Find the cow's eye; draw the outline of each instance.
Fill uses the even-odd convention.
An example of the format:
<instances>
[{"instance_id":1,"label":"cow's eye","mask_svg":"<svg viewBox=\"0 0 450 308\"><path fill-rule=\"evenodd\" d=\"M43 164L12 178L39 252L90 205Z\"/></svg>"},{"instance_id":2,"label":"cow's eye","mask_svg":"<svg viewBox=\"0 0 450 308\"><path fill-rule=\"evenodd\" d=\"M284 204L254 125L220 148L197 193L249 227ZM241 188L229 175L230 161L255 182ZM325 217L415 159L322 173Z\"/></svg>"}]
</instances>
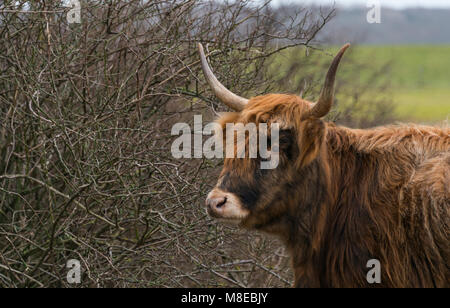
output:
<instances>
[{"instance_id":1,"label":"cow's eye","mask_svg":"<svg viewBox=\"0 0 450 308\"><path fill-rule=\"evenodd\" d=\"M285 129L287 130L282 130L280 131L279 140L279 148L280 152L285 154L286 155L288 159L293 159L291 158L295 156L296 148L296 144L293 131L289 129Z\"/></svg>"},{"instance_id":2,"label":"cow's eye","mask_svg":"<svg viewBox=\"0 0 450 308\"><path fill-rule=\"evenodd\" d=\"M293 135L291 130L289 129L285 129L287 130L281 130L279 134L279 139L280 147L282 147L284 145L288 145L292 143L292 141Z\"/></svg>"}]
</instances>

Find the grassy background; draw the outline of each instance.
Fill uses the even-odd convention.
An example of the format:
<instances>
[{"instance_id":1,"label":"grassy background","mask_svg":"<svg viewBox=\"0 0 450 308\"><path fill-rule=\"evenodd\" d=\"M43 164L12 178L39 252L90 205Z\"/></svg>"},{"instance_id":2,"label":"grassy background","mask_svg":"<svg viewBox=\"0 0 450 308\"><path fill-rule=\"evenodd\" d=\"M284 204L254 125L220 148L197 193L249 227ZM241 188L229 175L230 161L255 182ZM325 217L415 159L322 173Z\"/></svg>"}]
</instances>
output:
<instances>
[{"instance_id":1,"label":"grassy background","mask_svg":"<svg viewBox=\"0 0 450 308\"><path fill-rule=\"evenodd\" d=\"M392 103L394 107L395 118L405 122L413 122L429 124L438 124L450 118L450 45L414 45L394 46L352 46L345 57L339 71L337 80L341 85L337 93L337 98L341 100L341 107L349 97L348 88L353 87L366 88L365 95L386 95ZM279 56L273 67L274 71L288 71L295 61L298 65L299 73L289 82L293 85L300 84L301 76L310 75L320 86L326 68L339 48L335 46L319 51L311 51L309 55L305 58L305 51L289 50ZM388 93L380 93L381 85L387 85ZM308 61L302 60L308 58Z\"/></svg>"},{"instance_id":2,"label":"grassy background","mask_svg":"<svg viewBox=\"0 0 450 308\"><path fill-rule=\"evenodd\" d=\"M357 57L363 60L370 61L375 64L383 65L383 63L388 63L390 69L386 76L390 81L393 92L393 98L396 105L395 111L400 119L422 122L437 122L448 119L450 115L450 46L422 45L424 46L361 46L356 49Z\"/></svg>"}]
</instances>

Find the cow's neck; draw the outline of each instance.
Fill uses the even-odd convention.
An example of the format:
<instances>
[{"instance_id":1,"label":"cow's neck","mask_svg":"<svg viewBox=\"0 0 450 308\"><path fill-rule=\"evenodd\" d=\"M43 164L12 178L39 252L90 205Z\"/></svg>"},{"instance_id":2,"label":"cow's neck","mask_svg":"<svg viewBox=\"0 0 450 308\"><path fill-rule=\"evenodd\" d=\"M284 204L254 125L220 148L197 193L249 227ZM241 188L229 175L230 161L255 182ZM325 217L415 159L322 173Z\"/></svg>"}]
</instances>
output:
<instances>
[{"instance_id":1,"label":"cow's neck","mask_svg":"<svg viewBox=\"0 0 450 308\"><path fill-rule=\"evenodd\" d=\"M397 206L397 196L394 192L404 179L392 179L391 191L379 184L386 181L381 179L386 170L396 166L394 162L381 165L379 160L389 161L391 153L362 153L353 142L361 142L354 137L352 130L346 128L332 127L326 142L326 152L316 161L302 171L297 180L297 187L308 187L308 190L298 190L296 197L297 207L289 216L295 219L290 228L289 236L285 238L292 256L297 286L338 286L342 284L358 286L364 284L367 261L379 253L369 245L376 238L387 241L392 240L388 234L379 234L373 220L375 216L378 223L387 224L380 229L389 230L393 226L386 226L396 219L394 211ZM345 272L334 272L332 270L340 268ZM390 217L394 220L387 221L384 217ZM349 249L353 252L346 256Z\"/></svg>"},{"instance_id":2,"label":"cow's neck","mask_svg":"<svg viewBox=\"0 0 450 308\"><path fill-rule=\"evenodd\" d=\"M287 202L291 203L286 219L288 223L283 225L287 226L281 236L285 242L292 257L292 261L295 274L295 286L301 286L316 287L320 286L319 274L318 270L321 266L320 261L323 245L324 234L331 204L333 202L332 197L332 185L329 167L325 160L325 157L321 157L302 170L296 178L297 182ZM298 189L298 187L303 187L307 189Z\"/></svg>"}]
</instances>

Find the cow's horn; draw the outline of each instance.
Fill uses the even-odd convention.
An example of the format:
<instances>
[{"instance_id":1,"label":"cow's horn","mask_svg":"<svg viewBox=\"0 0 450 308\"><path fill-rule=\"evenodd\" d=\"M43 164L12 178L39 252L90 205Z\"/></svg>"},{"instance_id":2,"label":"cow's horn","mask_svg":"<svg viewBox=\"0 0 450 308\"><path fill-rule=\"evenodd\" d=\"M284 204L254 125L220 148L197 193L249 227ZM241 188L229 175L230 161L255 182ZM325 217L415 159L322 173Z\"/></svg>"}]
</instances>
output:
<instances>
[{"instance_id":1,"label":"cow's horn","mask_svg":"<svg viewBox=\"0 0 450 308\"><path fill-rule=\"evenodd\" d=\"M213 91L220 101L221 101L229 107L236 111L240 111L244 109L248 102L248 99L243 98L233 93L222 85L217 79L210 68L205 55L202 44L199 43L198 46L199 51L201 60L201 64L203 72L208 83Z\"/></svg>"},{"instance_id":2,"label":"cow's horn","mask_svg":"<svg viewBox=\"0 0 450 308\"><path fill-rule=\"evenodd\" d=\"M339 52L334 59L328 71L325 82L324 86L321 93L318 101L304 117L305 118L309 117L320 118L326 115L330 110L332 106L334 98L334 86L336 73L340 62L345 52L350 46L350 44L346 44L341 48Z\"/></svg>"}]
</instances>

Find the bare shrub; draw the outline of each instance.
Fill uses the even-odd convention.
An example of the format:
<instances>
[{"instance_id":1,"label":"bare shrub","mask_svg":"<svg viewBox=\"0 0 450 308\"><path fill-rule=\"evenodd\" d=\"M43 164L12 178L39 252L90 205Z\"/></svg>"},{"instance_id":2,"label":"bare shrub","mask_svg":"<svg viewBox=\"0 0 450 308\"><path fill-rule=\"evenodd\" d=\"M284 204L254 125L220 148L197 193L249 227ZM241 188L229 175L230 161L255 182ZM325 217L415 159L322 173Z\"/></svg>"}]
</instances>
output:
<instances>
[{"instance_id":1,"label":"bare shrub","mask_svg":"<svg viewBox=\"0 0 450 308\"><path fill-rule=\"evenodd\" d=\"M66 24L67 8L61 8L61 1L0 1L0 287L66 287L66 262L70 259L80 259L83 274L81 287L177 287L258 286L273 287L288 286L291 280L286 253L275 240L256 234L248 234L231 227L218 225L207 218L202 205L206 194L215 178L220 161L199 159L177 160L170 155L171 136L170 129L174 122L192 122L192 114L203 114L205 120L211 120L220 108L201 78L196 43L200 41L207 45L211 62L222 82L234 92L249 96L270 90L273 81L264 69L271 56L288 47L311 44L316 34L332 16L333 10L316 14L303 8L284 15L265 4L248 1L228 1L222 2L182 0L162 1L82 1L82 24Z\"/></svg>"}]
</instances>

